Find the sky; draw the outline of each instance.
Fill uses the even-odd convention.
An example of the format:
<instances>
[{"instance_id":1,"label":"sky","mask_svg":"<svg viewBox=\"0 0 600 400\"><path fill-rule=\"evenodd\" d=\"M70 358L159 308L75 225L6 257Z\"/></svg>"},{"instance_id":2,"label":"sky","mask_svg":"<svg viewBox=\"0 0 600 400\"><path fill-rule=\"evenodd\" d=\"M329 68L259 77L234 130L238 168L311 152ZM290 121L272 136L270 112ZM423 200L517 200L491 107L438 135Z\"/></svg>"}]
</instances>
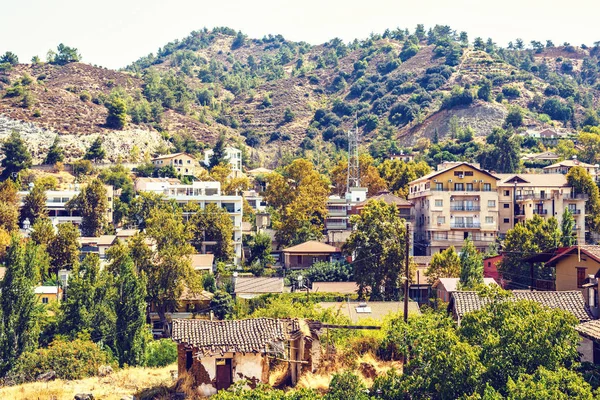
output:
<instances>
[{"instance_id":1,"label":"sky","mask_svg":"<svg viewBox=\"0 0 600 400\"><path fill-rule=\"evenodd\" d=\"M412 31L417 24L422 23L428 28L436 24L449 25L457 31L466 31L471 41L476 37L490 38L503 47L510 41L521 37L525 42L553 40L555 44L568 42L574 45L589 44L600 40L598 21L600 13L600 0L504 0L500 1L480 0L304 0L291 2L287 0L172 0L168 1L148 0L0 0L0 55L9 50L16 53L21 62L28 62L35 54L44 60L48 50L56 47L59 43L78 48L84 62L115 69L122 68L139 58L152 52L170 41L187 36L190 32L204 27L227 26L243 32L252 38L260 38L268 34L282 34L286 39L320 44L337 36L347 42L368 37L371 32L382 33L386 28L407 27Z\"/></svg>"}]
</instances>

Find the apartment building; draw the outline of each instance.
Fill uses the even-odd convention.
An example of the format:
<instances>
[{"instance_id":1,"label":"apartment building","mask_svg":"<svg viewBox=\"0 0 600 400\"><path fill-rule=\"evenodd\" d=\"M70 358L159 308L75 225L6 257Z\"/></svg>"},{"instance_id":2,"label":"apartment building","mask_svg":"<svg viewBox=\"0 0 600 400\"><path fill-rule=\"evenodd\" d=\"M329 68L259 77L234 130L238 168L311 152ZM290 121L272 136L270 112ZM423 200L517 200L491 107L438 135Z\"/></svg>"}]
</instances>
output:
<instances>
[{"instance_id":1,"label":"apartment building","mask_svg":"<svg viewBox=\"0 0 600 400\"><path fill-rule=\"evenodd\" d=\"M46 206L48 210L48 216L54 225L70 222L76 225L80 225L82 221L82 218L79 212L75 210L68 210L66 206L67 203L81 192L79 184L68 190L49 190L45 192L46 196ZM104 186L107 192L108 208L106 215L106 217L109 221L113 221L113 204L114 192L112 186ZM24 198L28 193L28 191L20 191L18 194L20 201L20 207L22 207Z\"/></svg>"},{"instance_id":2,"label":"apartment building","mask_svg":"<svg viewBox=\"0 0 600 400\"><path fill-rule=\"evenodd\" d=\"M432 255L453 245L459 252L466 237L472 238L476 247L484 252L490 244L496 240L498 231L498 199L497 184L499 178L473 164L461 162L441 164L436 171L409 183L409 193L408 200L414 204L415 221L414 226L414 255Z\"/></svg>"},{"instance_id":3,"label":"apartment building","mask_svg":"<svg viewBox=\"0 0 600 400\"><path fill-rule=\"evenodd\" d=\"M571 160L565 160L548 166L543 168L544 174L561 174L565 175L568 174L569 170L574 167L581 167L585 169L590 175L593 179L597 181L600 174L599 172L600 168L598 164L594 165L580 161L575 158Z\"/></svg>"},{"instance_id":4,"label":"apartment building","mask_svg":"<svg viewBox=\"0 0 600 400\"><path fill-rule=\"evenodd\" d=\"M350 188L350 192L344 197L333 195L328 198L326 205L328 213L325 222L325 229L328 231L339 231L350 230L351 228L349 220L352 208L357 204L365 201L367 197L367 188L357 187L354 188Z\"/></svg>"},{"instance_id":5,"label":"apartment building","mask_svg":"<svg viewBox=\"0 0 600 400\"><path fill-rule=\"evenodd\" d=\"M159 181L157 182L146 182L144 191L152 192L162 194L166 200L173 200L181 207L192 203L197 204L203 209L208 204L214 204L228 212L233 223L234 231L233 235L235 255L234 263L238 266L242 259L242 228L243 206L243 196L221 195L221 187L219 182L202 182L196 181L189 185L183 184L173 184L167 181ZM202 254L210 254L212 246L216 245L216 242L205 241L202 250Z\"/></svg>"},{"instance_id":6,"label":"apartment building","mask_svg":"<svg viewBox=\"0 0 600 400\"><path fill-rule=\"evenodd\" d=\"M500 237L504 236L508 230L514 227L516 223L532 218L536 214L546 218L554 216L561 225L562 215L565 208L569 209L573 215L576 225L577 238L580 244L585 244L585 203L587 199L587 195L577 194L569 185L565 175L559 174L495 174L500 179L498 183L499 212L498 225Z\"/></svg>"},{"instance_id":7,"label":"apartment building","mask_svg":"<svg viewBox=\"0 0 600 400\"><path fill-rule=\"evenodd\" d=\"M194 157L186 153L180 153L162 155L152 159L151 161L155 168L159 169L166 166L171 165L179 174L193 176L199 172L200 168L199 164Z\"/></svg>"}]
</instances>

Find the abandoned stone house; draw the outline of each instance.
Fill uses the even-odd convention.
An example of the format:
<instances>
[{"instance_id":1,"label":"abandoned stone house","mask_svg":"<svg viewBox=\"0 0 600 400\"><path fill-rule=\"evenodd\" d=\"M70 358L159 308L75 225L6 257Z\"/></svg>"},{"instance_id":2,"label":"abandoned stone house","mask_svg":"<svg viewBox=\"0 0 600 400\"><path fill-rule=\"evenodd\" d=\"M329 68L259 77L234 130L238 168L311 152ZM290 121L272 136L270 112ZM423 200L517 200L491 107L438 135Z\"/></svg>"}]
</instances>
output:
<instances>
[{"instance_id":1,"label":"abandoned stone house","mask_svg":"<svg viewBox=\"0 0 600 400\"><path fill-rule=\"evenodd\" d=\"M289 381L293 386L304 369L314 371L320 361L321 349L318 334L320 324L298 319L283 319L258 318L254 319L220 321L198 320L173 320L172 338L178 345L178 375L190 374L201 395L208 396L214 394L218 390L225 389L235 382L245 379L251 388L260 383L269 383L270 361L274 359L289 363L288 374Z\"/></svg>"}]
</instances>

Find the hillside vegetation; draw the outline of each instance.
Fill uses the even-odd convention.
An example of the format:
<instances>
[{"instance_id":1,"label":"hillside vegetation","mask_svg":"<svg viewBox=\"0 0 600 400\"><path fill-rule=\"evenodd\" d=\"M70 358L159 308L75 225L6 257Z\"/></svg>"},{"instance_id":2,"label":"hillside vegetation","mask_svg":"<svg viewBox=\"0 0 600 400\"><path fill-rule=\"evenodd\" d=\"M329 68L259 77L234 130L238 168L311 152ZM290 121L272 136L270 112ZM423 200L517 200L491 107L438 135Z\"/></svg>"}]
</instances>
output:
<instances>
[{"instance_id":1,"label":"hillside vegetation","mask_svg":"<svg viewBox=\"0 0 600 400\"><path fill-rule=\"evenodd\" d=\"M246 145L253 164L269 164L287 152L335 152L346 147L346 131L357 123L364 143L376 143L380 152L397 151L399 145L412 146L421 138L443 138L453 130L451 117L463 128L471 127L477 136L486 136L503 123L508 113L517 107L523 110L523 127L556 126L574 130L598 118L600 42L592 47L533 42L527 47L518 39L507 48L500 48L491 40L470 40L465 33L458 33L447 26L436 26L427 32L421 24L413 31L398 29L348 43L335 39L320 45L289 41L278 35L253 40L228 28L194 31L188 37L167 44L155 52L134 62L122 71L113 71L77 62L60 62L24 64L5 62L0 67L0 112L7 122L0 123L0 136L8 133L8 122L21 121L32 122L37 127L72 138L99 134L118 138L108 151L109 159L128 158L133 146L141 147L151 155L172 150L197 151L213 143L220 133L225 133L233 144ZM68 156L78 157L83 150L74 144L67 150Z\"/></svg>"}]
</instances>

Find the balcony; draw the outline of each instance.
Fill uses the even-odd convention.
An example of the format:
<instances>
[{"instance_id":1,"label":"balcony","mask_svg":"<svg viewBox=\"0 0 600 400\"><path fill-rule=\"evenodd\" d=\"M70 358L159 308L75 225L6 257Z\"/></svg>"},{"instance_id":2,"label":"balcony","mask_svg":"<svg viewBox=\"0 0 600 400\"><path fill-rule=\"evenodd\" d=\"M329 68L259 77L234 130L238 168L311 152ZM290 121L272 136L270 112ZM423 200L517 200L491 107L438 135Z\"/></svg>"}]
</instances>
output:
<instances>
[{"instance_id":1,"label":"balcony","mask_svg":"<svg viewBox=\"0 0 600 400\"><path fill-rule=\"evenodd\" d=\"M586 200L586 202L589 198L590 197L586 194L574 194L570 193L572 194L565 194L563 197L564 200L574 200L572 201L579 200Z\"/></svg>"},{"instance_id":2,"label":"balcony","mask_svg":"<svg viewBox=\"0 0 600 400\"><path fill-rule=\"evenodd\" d=\"M544 193L545 194L537 193L532 193L534 194L519 195L515 196L517 201L532 200L537 201L549 200L553 197L548 194Z\"/></svg>"},{"instance_id":3,"label":"balcony","mask_svg":"<svg viewBox=\"0 0 600 400\"><path fill-rule=\"evenodd\" d=\"M478 205L451 205L451 211L480 211L480 206Z\"/></svg>"},{"instance_id":4,"label":"balcony","mask_svg":"<svg viewBox=\"0 0 600 400\"><path fill-rule=\"evenodd\" d=\"M345 209L341 210L337 209L328 209L328 215L334 217L344 217L348 215L347 210Z\"/></svg>"},{"instance_id":5,"label":"balcony","mask_svg":"<svg viewBox=\"0 0 600 400\"><path fill-rule=\"evenodd\" d=\"M533 212L533 214L542 215L546 215L548 214L548 210L544 209L534 209Z\"/></svg>"},{"instance_id":6,"label":"balcony","mask_svg":"<svg viewBox=\"0 0 600 400\"><path fill-rule=\"evenodd\" d=\"M480 228L481 224L478 222L455 222L451 223L451 228L454 229L469 229Z\"/></svg>"},{"instance_id":7,"label":"balcony","mask_svg":"<svg viewBox=\"0 0 600 400\"><path fill-rule=\"evenodd\" d=\"M580 209L569 209L570 212L574 215L580 215L582 212L582 210Z\"/></svg>"}]
</instances>

